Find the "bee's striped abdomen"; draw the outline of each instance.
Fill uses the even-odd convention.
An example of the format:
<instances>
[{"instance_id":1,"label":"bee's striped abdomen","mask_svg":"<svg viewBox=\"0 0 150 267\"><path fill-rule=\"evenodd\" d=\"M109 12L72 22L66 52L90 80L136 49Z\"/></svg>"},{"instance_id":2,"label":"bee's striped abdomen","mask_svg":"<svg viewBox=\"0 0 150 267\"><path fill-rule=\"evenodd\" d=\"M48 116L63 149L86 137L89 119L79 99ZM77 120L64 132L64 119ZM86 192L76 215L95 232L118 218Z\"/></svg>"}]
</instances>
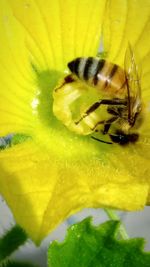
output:
<instances>
[{"instance_id":1,"label":"bee's striped abdomen","mask_svg":"<svg viewBox=\"0 0 150 267\"><path fill-rule=\"evenodd\" d=\"M86 81L90 79L90 78L94 78L94 77L100 70L103 67L105 60L100 60L96 58L92 57L84 58L80 57L82 58L77 58L74 60L68 63L68 66L72 73L76 74L78 78Z\"/></svg>"},{"instance_id":2,"label":"bee's striped abdomen","mask_svg":"<svg viewBox=\"0 0 150 267\"><path fill-rule=\"evenodd\" d=\"M68 66L72 73L74 73L78 76L76 77L79 77L79 66L81 63L82 58L76 58L76 59L72 61L69 63L68 62Z\"/></svg>"},{"instance_id":3,"label":"bee's striped abdomen","mask_svg":"<svg viewBox=\"0 0 150 267\"><path fill-rule=\"evenodd\" d=\"M105 64L105 60L99 60L97 65L95 73L93 77L93 84L96 86L98 82L99 79L98 74L101 73L103 68Z\"/></svg>"},{"instance_id":4,"label":"bee's striped abdomen","mask_svg":"<svg viewBox=\"0 0 150 267\"><path fill-rule=\"evenodd\" d=\"M93 63L93 59L94 58L90 57L86 59L83 71L83 78L84 80L88 80L90 75L90 70L92 69Z\"/></svg>"},{"instance_id":5,"label":"bee's striped abdomen","mask_svg":"<svg viewBox=\"0 0 150 267\"><path fill-rule=\"evenodd\" d=\"M119 89L125 90L124 89L124 88L126 84L125 73L123 69L117 65L109 62L103 59L100 59L92 57L85 58L79 57L81 58L77 58L69 63L68 62L68 66L72 73L76 75L79 79L86 82L90 85L96 87L100 90L105 92L109 91L109 93L115 94L121 93L121 90L119 93Z\"/></svg>"}]
</instances>

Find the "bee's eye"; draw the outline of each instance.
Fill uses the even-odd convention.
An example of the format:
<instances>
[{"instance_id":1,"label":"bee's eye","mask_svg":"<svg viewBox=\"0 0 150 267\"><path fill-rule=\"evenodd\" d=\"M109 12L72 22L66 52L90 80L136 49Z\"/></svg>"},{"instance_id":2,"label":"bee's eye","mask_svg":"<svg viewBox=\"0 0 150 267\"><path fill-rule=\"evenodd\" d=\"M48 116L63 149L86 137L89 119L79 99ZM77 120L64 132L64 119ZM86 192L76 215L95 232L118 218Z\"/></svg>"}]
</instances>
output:
<instances>
[{"instance_id":1,"label":"bee's eye","mask_svg":"<svg viewBox=\"0 0 150 267\"><path fill-rule=\"evenodd\" d=\"M137 133L127 134L129 135L122 133L124 132L117 131L119 132L115 132L117 133L113 135L111 134L109 135L111 139L114 143L117 143L121 145L127 145L129 143L134 143L138 140L139 136Z\"/></svg>"},{"instance_id":2,"label":"bee's eye","mask_svg":"<svg viewBox=\"0 0 150 267\"><path fill-rule=\"evenodd\" d=\"M111 133L110 136L111 140L115 143L117 143L121 145L125 145L125 144L129 143L129 136L125 134L117 134L113 135Z\"/></svg>"}]
</instances>

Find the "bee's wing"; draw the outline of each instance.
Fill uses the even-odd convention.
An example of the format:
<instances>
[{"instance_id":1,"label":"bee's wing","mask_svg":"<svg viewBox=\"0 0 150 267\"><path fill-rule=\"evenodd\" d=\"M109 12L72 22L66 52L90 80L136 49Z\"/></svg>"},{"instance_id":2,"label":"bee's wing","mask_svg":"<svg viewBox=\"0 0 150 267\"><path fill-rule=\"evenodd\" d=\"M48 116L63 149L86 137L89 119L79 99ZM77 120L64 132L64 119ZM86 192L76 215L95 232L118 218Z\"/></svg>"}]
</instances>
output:
<instances>
[{"instance_id":1,"label":"bee's wing","mask_svg":"<svg viewBox=\"0 0 150 267\"><path fill-rule=\"evenodd\" d=\"M132 115L133 108L135 108L141 104L141 89L140 80L141 72L139 66L136 62L135 55L130 44L129 43L125 54L125 56L124 67L126 75L127 83L127 88L128 92L127 92L129 107L129 112L132 117ZM134 107L131 107L131 102L130 100L131 96L134 100Z\"/></svg>"}]
</instances>

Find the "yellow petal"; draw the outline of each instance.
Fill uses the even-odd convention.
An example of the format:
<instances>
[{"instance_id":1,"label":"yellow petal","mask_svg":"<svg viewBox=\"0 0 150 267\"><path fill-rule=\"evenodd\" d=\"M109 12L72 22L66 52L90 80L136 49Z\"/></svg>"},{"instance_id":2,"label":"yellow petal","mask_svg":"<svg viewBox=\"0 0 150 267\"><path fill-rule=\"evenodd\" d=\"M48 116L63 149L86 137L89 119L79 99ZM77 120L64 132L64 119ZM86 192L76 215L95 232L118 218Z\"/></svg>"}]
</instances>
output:
<instances>
[{"instance_id":1,"label":"yellow petal","mask_svg":"<svg viewBox=\"0 0 150 267\"><path fill-rule=\"evenodd\" d=\"M49 151L44 151L31 140L23 144L18 145L1 152L0 157L1 166L0 167L0 185L1 191L12 210L16 220L26 230L33 240L38 243L52 230L67 217L79 210L86 207L113 207L128 210L142 209L145 204L148 193L149 185L141 178L138 179L134 176L140 172L134 168L135 166L129 157L129 162L132 166L132 173L123 167L122 162L116 162L115 154L111 153L103 156L105 159L101 165L100 161L100 157L97 150L97 156L89 153L89 159L85 152L83 157L74 157L71 159L65 155L65 159L62 157L58 158L57 153L53 154ZM91 153L91 145L88 141L86 145ZM140 161L140 164L144 164L145 161ZM104 145L98 149L104 148ZM113 163L110 165L110 160ZM78 146L81 147L79 142Z\"/></svg>"},{"instance_id":2,"label":"yellow petal","mask_svg":"<svg viewBox=\"0 0 150 267\"><path fill-rule=\"evenodd\" d=\"M82 1L78 0L73 1L69 0L64 1L60 0L53 1L49 0L36 0L38 1L30 0L26 1L10 0L14 15L28 31L29 35L38 47L45 61L50 68L59 69L64 68L67 62L71 60L74 57L88 55L95 55L99 45L100 40L99 39L101 31L101 25L106 1L98 0L91 1L87 0ZM30 44L31 49L34 54L34 47Z\"/></svg>"},{"instance_id":3,"label":"yellow petal","mask_svg":"<svg viewBox=\"0 0 150 267\"><path fill-rule=\"evenodd\" d=\"M125 52L129 42L132 47L136 50L140 59L144 57L149 50L149 42L150 34L149 36L150 5L150 0L134 0L136 1L128 0L123 0L125 1L119 0L114 1L112 0L107 1L107 10L106 8L107 16L103 26L103 34L104 48L110 61L123 65Z\"/></svg>"},{"instance_id":4,"label":"yellow petal","mask_svg":"<svg viewBox=\"0 0 150 267\"><path fill-rule=\"evenodd\" d=\"M33 119L31 106L33 99L33 94L35 94L36 90L32 72L31 67L29 54L26 48L25 41L25 32L18 22L15 19L12 15L11 11L6 1L2 0L0 3L0 37L1 35L0 49L1 53L0 54L0 136L10 133L15 132L25 132L30 129L32 132L33 124L32 118Z\"/></svg>"}]
</instances>

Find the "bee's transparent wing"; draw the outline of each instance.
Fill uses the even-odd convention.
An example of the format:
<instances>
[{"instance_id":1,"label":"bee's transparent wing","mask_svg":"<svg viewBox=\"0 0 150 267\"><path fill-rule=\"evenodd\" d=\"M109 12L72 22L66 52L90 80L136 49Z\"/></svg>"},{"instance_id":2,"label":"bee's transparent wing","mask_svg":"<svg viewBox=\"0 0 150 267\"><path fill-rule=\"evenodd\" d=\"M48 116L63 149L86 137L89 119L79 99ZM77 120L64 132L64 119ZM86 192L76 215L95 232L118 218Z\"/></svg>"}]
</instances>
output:
<instances>
[{"instance_id":1,"label":"bee's transparent wing","mask_svg":"<svg viewBox=\"0 0 150 267\"><path fill-rule=\"evenodd\" d=\"M135 108L141 104L141 84L140 86L141 71L139 65L138 63L137 65L137 59L135 59L135 55L132 48L130 44L129 43L125 54L125 56L124 67L126 75L128 90L127 94L128 98L128 102L130 106L131 104L130 99L131 97L135 100L134 101ZM132 115L133 107L129 106L129 109L132 117Z\"/></svg>"},{"instance_id":2,"label":"bee's transparent wing","mask_svg":"<svg viewBox=\"0 0 150 267\"><path fill-rule=\"evenodd\" d=\"M134 53L132 48L129 42L125 55L124 66L124 67L126 74L126 75L129 85L131 93L131 96L137 96L141 97L141 88L140 83L141 73L141 69L138 63L138 61L136 57L135 58L135 53Z\"/></svg>"}]
</instances>

